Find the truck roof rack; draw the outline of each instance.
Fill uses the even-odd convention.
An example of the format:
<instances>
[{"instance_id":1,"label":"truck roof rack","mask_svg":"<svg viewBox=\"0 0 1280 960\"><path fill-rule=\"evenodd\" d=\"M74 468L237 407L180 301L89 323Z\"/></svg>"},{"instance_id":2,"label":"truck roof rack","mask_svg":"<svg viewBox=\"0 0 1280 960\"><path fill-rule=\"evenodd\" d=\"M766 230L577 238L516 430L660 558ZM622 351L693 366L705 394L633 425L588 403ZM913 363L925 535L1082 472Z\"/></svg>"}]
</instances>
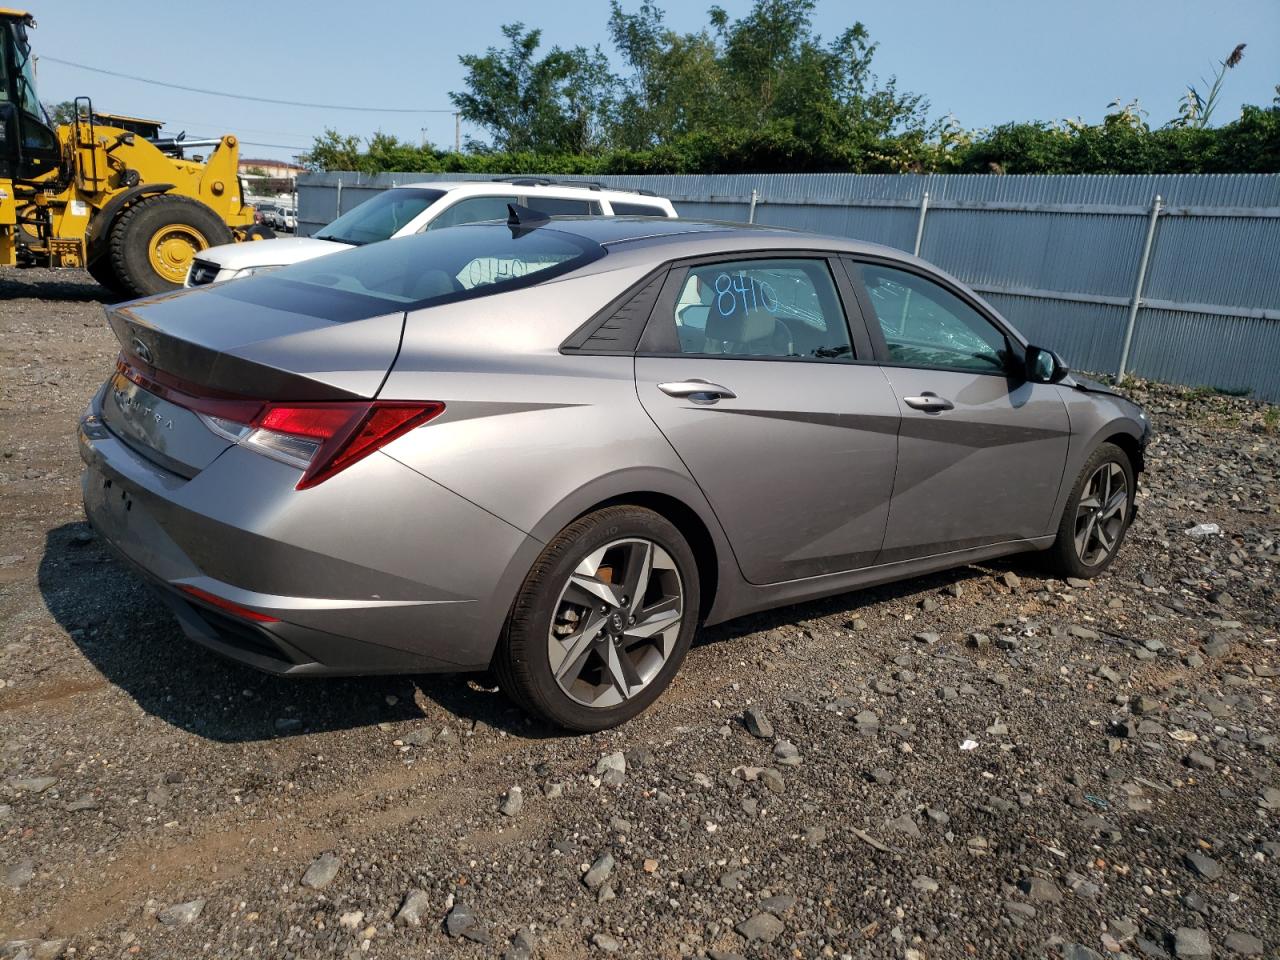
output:
<instances>
[{"instance_id":1,"label":"truck roof rack","mask_svg":"<svg viewBox=\"0 0 1280 960\"><path fill-rule=\"evenodd\" d=\"M584 179L555 179L543 177L520 176L491 178L493 182L508 183L514 186L565 186L583 188L595 191L608 190L616 192L630 193L657 198L658 194L651 190L640 188L613 187L596 181Z\"/></svg>"}]
</instances>

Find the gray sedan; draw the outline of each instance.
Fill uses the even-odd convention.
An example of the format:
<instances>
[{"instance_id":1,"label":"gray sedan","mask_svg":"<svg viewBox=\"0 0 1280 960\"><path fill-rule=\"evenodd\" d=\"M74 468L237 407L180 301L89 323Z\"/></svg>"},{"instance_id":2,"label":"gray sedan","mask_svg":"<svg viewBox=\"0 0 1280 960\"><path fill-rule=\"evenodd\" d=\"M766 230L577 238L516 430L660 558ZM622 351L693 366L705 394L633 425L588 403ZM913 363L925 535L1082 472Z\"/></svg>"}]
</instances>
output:
<instances>
[{"instance_id":1,"label":"gray sedan","mask_svg":"<svg viewBox=\"0 0 1280 960\"><path fill-rule=\"evenodd\" d=\"M493 670L505 690L525 708L575 731L607 728L640 713L672 681L699 624L1017 552L1041 550L1061 575L1094 577L1114 559L1131 519L1149 426L1141 409L1103 386L1072 375L1054 353L1030 344L974 292L922 261L881 246L785 231L679 220L547 219L515 207L509 221L459 227L353 250L245 280L135 301L107 311L122 348L116 368L79 423L85 507L92 524L160 593L189 637L233 659L285 675Z\"/></svg>"}]
</instances>

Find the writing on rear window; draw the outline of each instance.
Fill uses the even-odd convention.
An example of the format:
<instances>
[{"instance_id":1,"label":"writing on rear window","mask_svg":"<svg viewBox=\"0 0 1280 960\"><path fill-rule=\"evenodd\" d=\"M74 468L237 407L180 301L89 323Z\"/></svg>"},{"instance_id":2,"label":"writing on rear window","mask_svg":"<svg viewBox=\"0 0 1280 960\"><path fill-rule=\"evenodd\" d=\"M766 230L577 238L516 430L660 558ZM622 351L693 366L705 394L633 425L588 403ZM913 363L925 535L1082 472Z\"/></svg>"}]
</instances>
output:
<instances>
[{"instance_id":1,"label":"writing on rear window","mask_svg":"<svg viewBox=\"0 0 1280 960\"><path fill-rule=\"evenodd\" d=\"M474 259L457 274L456 279L463 288L470 289L525 276L564 262L567 256L558 258L551 257L533 260L487 257Z\"/></svg>"},{"instance_id":2,"label":"writing on rear window","mask_svg":"<svg viewBox=\"0 0 1280 960\"><path fill-rule=\"evenodd\" d=\"M739 271L734 277L727 273L719 273L714 282L717 309L721 316L731 316L738 308L739 296L743 311L762 308L772 314L776 314L780 302L771 283L752 277L748 278L744 271Z\"/></svg>"}]
</instances>

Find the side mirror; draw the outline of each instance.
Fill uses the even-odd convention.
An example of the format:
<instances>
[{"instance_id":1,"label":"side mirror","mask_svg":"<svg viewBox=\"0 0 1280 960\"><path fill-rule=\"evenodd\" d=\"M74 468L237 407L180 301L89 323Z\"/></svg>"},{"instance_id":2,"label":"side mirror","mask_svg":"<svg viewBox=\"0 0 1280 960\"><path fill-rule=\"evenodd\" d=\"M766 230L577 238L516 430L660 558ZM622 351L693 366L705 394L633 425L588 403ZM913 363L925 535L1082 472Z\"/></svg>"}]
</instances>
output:
<instances>
[{"instance_id":1,"label":"side mirror","mask_svg":"<svg viewBox=\"0 0 1280 960\"><path fill-rule=\"evenodd\" d=\"M1028 381L1039 383L1056 383L1062 380L1068 373L1069 369L1065 362L1054 352L1045 348L1034 346L1028 346L1025 355L1025 373Z\"/></svg>"}]
</instances>

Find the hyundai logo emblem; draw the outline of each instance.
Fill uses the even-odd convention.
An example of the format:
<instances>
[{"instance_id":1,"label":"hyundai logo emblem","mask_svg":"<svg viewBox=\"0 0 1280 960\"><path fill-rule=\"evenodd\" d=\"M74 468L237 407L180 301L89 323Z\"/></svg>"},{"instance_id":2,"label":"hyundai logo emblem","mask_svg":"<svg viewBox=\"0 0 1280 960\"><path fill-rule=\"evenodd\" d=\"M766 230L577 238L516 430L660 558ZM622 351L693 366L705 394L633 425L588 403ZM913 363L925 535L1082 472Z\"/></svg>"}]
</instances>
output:
<instances>
[{"instance_id":1,"label":"hyundai logo emblem","mask_svg":"<svg viewBox=\"0 0 1280 960\"><path fill-rule=\"evenodd\" d=\"M149 365L154 365L154 362L151 350L141 339L135 336L131 341L131 345L136 356L145 363Z\"/></svg>"}]
</instances>

